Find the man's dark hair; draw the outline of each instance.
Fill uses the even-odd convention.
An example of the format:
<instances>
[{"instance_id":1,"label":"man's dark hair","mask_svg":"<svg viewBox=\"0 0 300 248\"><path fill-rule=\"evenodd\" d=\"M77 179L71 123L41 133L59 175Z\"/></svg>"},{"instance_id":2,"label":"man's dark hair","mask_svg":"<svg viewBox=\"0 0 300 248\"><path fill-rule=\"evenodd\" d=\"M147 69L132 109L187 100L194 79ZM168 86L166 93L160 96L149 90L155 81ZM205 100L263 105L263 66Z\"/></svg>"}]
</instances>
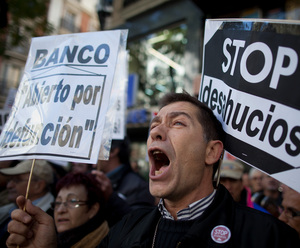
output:
<instances>
[{"instance_id":1,"label":"man's dark hair","mask_svg":"<svg viewBox=\"0 0 300 248\"><path fill-rule=\"evenodd\" d=\"M208 142L212 140L221 140L225 145L225 133L220 122L216 117L210 108L196 98L185 92L181 93L168 93L161 99L160 104L160 108L161 108L172 103L179 102L179 101L188 102L194 105L199 109L198 114L198 120L203 128L204 132L204 139ZM218 167L219 162L214 164L213 176L214 175Z\"/></svg>"},{"instance_id":2,"label":"man's dark hair","mask_svg":"<svg viewBox=\"0 0 300 248\"><path fill-rule=\"evenodd\" d=\"M111 149L112 150L116 148L119 148L119 151L118 156L120 160L121 163L124 164L130 165L130 155L131 151L130 146L130 142L128 137L126 137L122 140L112 140Z\"/></svg>"}]
</instances>

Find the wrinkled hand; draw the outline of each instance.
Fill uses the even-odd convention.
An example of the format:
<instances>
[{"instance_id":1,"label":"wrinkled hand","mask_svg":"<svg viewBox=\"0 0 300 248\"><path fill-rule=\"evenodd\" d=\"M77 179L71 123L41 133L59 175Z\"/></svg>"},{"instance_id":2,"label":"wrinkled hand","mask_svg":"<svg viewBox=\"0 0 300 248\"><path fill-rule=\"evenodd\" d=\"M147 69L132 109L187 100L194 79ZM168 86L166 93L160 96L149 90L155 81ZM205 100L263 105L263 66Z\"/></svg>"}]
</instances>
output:
<instances>
[{"instance_id":1,"label":"wrinkled hand","mask_svg":"<svg viewBox=\"0 0 300 248\"><path fill-rule=\"evenodd\" d=\"M56 234L54 222L53 218L46 213L38 207L33 205L30 200L26 200L24 196L19 196L16 201L19 208L13 211L11 215L12 221L8 225L8 229L7 229L10 234L6 242L7 248L14 247L14 248L18 245L23 248L56 248L57 246ZM26 212L22 210L25 204Z\"/></svg>"},{"instance_id":2,"label":"wrinkled hand","mask_svg":"<svg viewBox=\"0 0 300 248\"><path fill-rule=\"evenodd\" d=\"M100 190L102 191L107 202L111 195L112 195L113 191L112 185L110 180L102 171L94 170L92 172L93 176L94 174L97 181L98 181Z\"/></svg>"}]
</instances>

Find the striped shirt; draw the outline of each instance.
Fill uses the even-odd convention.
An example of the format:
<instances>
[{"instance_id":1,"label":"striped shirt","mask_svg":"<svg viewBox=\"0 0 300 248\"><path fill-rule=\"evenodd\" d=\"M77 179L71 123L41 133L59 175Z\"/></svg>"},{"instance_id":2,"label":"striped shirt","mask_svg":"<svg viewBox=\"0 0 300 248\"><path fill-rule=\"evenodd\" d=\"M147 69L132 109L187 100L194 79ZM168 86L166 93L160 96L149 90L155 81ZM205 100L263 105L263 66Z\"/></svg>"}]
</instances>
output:
<instances>
[{"instance_id":1,"label":"striped shirt","mask_svg":"<svg viewBox=\"0 0 300 248\"><path fill-rule=\"evenodd\" d=\"M198 218L204 211L212 202L215 196L216 190L214 190L211 194L189 205L188 207L177 212L177 220L192 220ZM173 216L171 215L165 207L162 199L161 198L158 204L158 208L163 218L168 219L174 220Z\"/></svg>"}]
</instances>

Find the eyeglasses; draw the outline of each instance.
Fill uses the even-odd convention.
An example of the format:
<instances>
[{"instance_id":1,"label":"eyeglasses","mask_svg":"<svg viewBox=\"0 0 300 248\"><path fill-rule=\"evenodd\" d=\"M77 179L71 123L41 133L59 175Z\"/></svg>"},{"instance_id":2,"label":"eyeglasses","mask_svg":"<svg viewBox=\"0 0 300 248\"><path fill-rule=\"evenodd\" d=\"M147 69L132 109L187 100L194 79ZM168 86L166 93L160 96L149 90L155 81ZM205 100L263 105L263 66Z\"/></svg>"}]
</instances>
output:
<instances>
[{"instance_id":1,"label":"eyeglasses","mask_svg":"<svg viewBox=\"0 0 300 248\"><path fill-rule=\"evenodd\" d=\"M286 217L290 218L294 218L295 217L300 216L300 211L296 211L290 208L286 208L283 210L283 214L284 213Z\"/></svg>"},{"instance_id":2,"label":"eyeglasses","mask_svg":"<svg viewBox=\"0 0 300 248\"><path fill-rule=\"evenodd\" d=\"M56 201L52 203L52 208L55 210L60 209L58 208L62 205L64 205L64 207L72 209L77 208L84 205L87 205L87 201L82 201L74 199L69 199L71 200L68 200L64 202Z\"/></svg>"}]
</instances>

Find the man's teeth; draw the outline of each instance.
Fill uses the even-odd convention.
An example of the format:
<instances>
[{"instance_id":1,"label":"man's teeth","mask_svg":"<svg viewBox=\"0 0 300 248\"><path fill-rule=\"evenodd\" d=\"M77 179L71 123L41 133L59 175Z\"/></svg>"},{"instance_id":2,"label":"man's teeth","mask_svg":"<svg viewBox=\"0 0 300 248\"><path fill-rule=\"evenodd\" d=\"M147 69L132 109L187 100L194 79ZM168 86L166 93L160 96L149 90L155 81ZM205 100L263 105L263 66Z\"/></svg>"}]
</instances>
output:
<instances>
[{"instance_id":1,"label":"man's teeth","mask_svg":"<svg viewBox=\"0 0 300 248\"><path fill-rule=\"evenodd\" d=\"M162 174L162 171L157 171L156 169L155 174L155 175L159 175Z\"/></svg>"},{"instance_id":2,"label":"man's teeth","mask_svg":"<svg viewBox=\"0 0 300 248\"><path fill-rule=\"evenodd\" d=\"M161 157L159 155L163 153L160 151L155 151L154 150L153 155L156 160L161 160Z\"/></svg>"}]
</instances>

